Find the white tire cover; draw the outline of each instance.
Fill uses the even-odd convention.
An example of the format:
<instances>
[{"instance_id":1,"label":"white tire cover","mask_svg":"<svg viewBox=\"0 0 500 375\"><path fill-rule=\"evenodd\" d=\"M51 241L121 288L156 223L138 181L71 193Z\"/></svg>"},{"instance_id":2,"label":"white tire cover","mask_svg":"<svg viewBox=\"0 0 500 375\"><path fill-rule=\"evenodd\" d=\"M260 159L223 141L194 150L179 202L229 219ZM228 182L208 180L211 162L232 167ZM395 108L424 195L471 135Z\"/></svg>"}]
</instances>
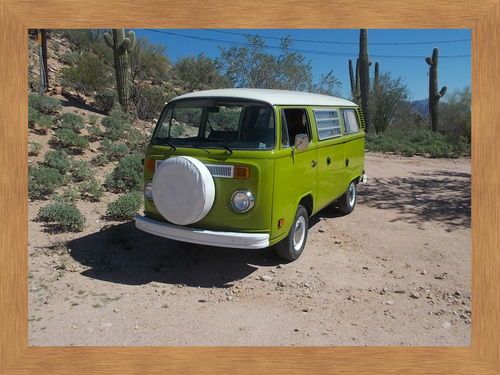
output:
<instances>
[{"instance_id":1,"label":"white tire cover","mask_svg":"<svg viewBox=\"0 0 500 375\"><path fill-rule=\"evenodd\" d=\"M179 225L186 225L198 222L209 212L212 207L215 196L215 186L212 175L204 164L198 160L194 158L186 156L177 156L169 159L157 164L152 183L153 200L156 207L159 212L164 218L173 223Z\"/></svg>"}]
</instances>

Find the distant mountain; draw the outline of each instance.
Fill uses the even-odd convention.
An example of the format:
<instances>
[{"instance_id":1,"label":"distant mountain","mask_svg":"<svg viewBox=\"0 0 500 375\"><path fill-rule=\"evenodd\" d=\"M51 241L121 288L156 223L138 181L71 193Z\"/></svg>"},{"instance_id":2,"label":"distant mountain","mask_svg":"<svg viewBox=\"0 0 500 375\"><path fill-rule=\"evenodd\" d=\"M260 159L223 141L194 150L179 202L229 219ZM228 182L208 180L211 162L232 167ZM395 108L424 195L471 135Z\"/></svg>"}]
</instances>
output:
<instances>
[{"instance_id":1,"label":"distant mountain","mask_svg":"<svg viewBox=\"0 0 500 375\"><path fill-rule=\"evenodd\" d=\"M416 100L412 102L411 102L413 110L423 116L427 116L428 114L428 99L426 98L427 99Z\"/></svg>"}]
</instances>

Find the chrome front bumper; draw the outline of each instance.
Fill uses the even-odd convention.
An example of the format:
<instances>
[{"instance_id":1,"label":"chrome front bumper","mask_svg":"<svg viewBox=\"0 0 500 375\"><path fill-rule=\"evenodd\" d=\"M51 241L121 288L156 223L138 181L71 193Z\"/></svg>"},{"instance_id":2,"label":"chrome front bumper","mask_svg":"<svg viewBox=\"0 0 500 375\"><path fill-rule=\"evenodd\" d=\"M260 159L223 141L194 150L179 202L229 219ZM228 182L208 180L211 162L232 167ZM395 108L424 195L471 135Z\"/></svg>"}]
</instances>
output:
<instances>
[{"instance_id":1,"label":"chrome front bumper","mask_svg":"<svg viewBox=\"0 0 500 375\"><path fill-rule=\"evenodd\" d=\"M145 232L159 236L179 241L212 246L246 249L259 249L269 247L269 234L263 233L249 233L233 232L213 231L170 224L155 220L149 218L141 215L135 215L135 224L137 228Z\"/></svg>"}]
</instances>

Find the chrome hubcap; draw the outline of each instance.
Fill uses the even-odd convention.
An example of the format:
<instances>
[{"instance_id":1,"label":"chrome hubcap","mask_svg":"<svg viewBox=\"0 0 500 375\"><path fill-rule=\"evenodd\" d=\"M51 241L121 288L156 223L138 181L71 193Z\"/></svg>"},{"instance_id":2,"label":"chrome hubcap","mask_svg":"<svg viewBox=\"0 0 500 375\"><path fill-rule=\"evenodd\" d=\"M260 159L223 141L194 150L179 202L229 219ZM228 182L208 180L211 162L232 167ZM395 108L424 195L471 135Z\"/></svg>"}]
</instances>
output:
<instances>
[{"instance_id":1,"label":"chrome hubcap","mask_svg":"<svg viewBox=\"0 0 500 375\"><path fill-rule=\"evenodd\" d=\"M306 230L306 222L304 217L300 216L297 220L294 227L294 235L293 237L294 249L298 251L302 246L305 238Z\"/></svg>"},{"instance_id":2,"label":"chrome hubcap","mask_svg":"<svg viewBox=\"0 0 500 375\"><path fill-rule=\"evenodd\" d=\"M349 187L349 206L352 207L354 206L356 197L356 193L355 184L353 183L351 183Z\"/></svg>"}]
</instances>

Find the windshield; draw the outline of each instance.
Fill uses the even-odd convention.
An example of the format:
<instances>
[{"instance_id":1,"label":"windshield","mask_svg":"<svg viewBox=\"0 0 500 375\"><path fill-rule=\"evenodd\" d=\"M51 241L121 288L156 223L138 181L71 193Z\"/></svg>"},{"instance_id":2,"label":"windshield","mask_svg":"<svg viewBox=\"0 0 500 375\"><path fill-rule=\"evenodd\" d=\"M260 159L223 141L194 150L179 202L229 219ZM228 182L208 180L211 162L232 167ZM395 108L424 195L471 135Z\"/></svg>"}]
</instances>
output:
<instances>
[{"instance_id":1,"label":"windshield","mask_svg":"<svg viewBox=\"0 0 500 375\"><path fill-rule=\"evenodd\" d=\"M185 100L168 104L161 117L154 133L152 142L156 144L167 144L172 146L189 147L213 147L229 149L272 149L275 144L275 130L273 110L271 106L255 102L235 102L211 100Z\"/></svg>"}]
</instances>

